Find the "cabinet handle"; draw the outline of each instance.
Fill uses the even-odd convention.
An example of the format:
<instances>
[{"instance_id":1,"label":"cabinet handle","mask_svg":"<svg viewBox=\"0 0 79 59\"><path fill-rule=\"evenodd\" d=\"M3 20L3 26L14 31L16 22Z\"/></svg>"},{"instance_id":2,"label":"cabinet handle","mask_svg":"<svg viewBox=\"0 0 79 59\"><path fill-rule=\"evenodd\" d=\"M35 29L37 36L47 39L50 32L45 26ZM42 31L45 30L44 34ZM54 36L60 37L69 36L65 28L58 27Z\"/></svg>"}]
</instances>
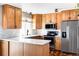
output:
<instances>
[{"instance_id":1,"label":"cabinet handle","mask_svg":"<svg viewBox=\"0 0 79 59\"><path fill-rule=\"evenodd\" d=\"M68 18L71 19L71 17Z\"/></svg>"}]
</instances>

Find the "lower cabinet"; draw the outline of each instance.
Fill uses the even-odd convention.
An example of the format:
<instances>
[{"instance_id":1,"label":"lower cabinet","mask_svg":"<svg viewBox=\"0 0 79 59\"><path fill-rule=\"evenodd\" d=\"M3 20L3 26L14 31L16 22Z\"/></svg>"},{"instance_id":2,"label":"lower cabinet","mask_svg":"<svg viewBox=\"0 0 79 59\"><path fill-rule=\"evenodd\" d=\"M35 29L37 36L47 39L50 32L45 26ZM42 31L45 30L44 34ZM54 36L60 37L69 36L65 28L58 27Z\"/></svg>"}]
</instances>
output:
<instances>
[{"instance_id":1,"label":"lower cabinet","mask_svg":"<svg viewBox=\"0 0 79 59\"><path fill-rule=\"evenodd\" d=\"M23 49L23 43L19 42L9 42L9 56L23 56L24 55L23 52L24 52Z\"/></svg>"},{"instance_id":2,"label":"lower cabinet","mask_svg":"<svg viewBox=\"0 0 79 59\"><path fill-rule=\"evenodd\" d=\"M24 46L24 56L49 56L49 44L41 45L28 44L25 43Z\"/></svg>"},{"instance_id":3,"label":"lower cabinet","mask_svg":"<svg viewBox=\"0 0 79 59\"><path fill-rule=\"evenodd\" d=\"M9 55L8 52L8 41L6 41L0 40L0 56L8 56Z\"/></svg>"},{"instance_id":4,"label":"lower cabinet","mask_svg":"<svg viewBox=\"0 0 79 59\"><path fill-rule=\"evenodd\" d=\"M55 49L57 50L61 50L61 38L57 37L55 39Z\"/></svg>"},{"instance_id":5,"label":"lower cabinet","mask_svg":"<svg viewBox=\"0 0 79 59\"><path fill-rule=\"evenodd\" d=\"M0 40L0 56L49 56L49 50L50 52L49 47L49 43L44 45L43 45L29 44L20 42L12 41L8 41Z\"/></svg>"}]
</instances>

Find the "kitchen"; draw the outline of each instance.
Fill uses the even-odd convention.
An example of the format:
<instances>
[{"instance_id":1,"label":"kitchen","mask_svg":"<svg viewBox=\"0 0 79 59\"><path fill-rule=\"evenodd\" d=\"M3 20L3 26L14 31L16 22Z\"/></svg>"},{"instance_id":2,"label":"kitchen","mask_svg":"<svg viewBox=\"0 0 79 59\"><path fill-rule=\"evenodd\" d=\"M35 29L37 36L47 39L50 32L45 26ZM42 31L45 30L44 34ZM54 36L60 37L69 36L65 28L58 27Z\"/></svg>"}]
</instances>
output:
<instances>
[{"instance_id":1,"label":"kitchen","mask_svg":"<svg viewBox=\"0 0 79 59\"><path fill-rule=\"evenodd\" d=\"M78 44L79 43L75 41L79 41L78 38L78 29L77 24L78 26L79 12L78 5L79 5L78 3L66 4L61 3L59 4L53 3L55 4L47 3L35 3L23 4L21 3L13 4L9 3L11 4L0 4L0 56L65 56L70 55L74 56L75 55L79 55L77 48L79 48ZM72 31L71 31L68 29L72 28ZM72 40L70 39L75 38ZM73 23L74 25L71 24ZM49 11L51 12L48 12ZM70 35L71 34L73 35Z\"/></svg>"}]
</instances>

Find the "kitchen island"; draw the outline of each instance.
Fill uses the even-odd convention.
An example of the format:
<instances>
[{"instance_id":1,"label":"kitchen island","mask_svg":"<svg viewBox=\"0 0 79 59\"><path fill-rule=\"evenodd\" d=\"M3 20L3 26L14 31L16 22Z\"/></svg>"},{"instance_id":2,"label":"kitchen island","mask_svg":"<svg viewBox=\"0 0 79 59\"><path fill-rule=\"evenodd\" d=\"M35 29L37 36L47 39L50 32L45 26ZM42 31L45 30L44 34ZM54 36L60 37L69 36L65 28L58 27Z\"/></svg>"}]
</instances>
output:
<instances>
[{"instance_id":1,"label":"kitchen island","mask_svg":"<svg viewBox=\"0 0 79 59\"><path fill-rule=\"evenodd\" d=\"M16 37L14 38L0 39L0 55L3 56L49 56L49 44L50 40L45 40L35 39L20 37Z\"/></svg>"}]
</instances>

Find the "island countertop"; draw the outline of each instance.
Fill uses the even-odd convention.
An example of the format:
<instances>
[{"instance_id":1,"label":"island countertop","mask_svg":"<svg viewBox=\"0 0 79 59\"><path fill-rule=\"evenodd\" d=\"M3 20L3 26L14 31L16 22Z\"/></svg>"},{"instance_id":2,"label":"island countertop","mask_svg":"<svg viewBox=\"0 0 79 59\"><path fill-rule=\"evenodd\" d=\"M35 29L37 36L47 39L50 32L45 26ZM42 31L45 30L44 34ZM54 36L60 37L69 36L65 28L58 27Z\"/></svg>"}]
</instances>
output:
<instances>
[{"instance_id":1,"label":"island countertop","mask_svg":"<svg viewBox=\"0 0 79 59\"><path fill-rule=\"evenodd\" d=\"M19 42L30 44L43 45L47 44L51 41L49 40L38 39L34 39L22 37L15 37L13 38L1 39L0 40L8 41Z\"/></svg>"}]
</instances>

